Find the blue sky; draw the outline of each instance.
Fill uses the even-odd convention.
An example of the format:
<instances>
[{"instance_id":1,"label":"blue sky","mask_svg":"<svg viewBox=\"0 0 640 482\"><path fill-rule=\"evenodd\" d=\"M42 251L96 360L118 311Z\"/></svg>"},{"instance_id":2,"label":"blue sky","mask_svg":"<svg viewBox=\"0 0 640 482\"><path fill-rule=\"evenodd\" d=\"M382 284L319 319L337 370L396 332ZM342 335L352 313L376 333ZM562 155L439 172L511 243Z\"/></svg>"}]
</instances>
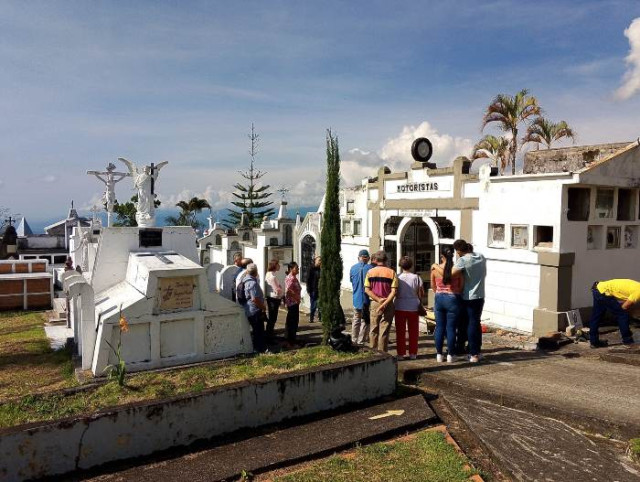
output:
<instances>
[{"instance_id":1,"label":"blue sky","mask_svg":"<svg viewBox=\"0 0 640 482\"><path fill-rule=\"evenodd\" d=\"M549 118L568 121L578 133L580 144L631 140L640 136L640 93L633 82L640 73L640 49L630 56L630 44L640 26L626 37L625 31L640 14L639 1L439 2L299 2L291 1L201 2L4 2L0 4L0 127L0 204L35 220L64 215L71 199L84 210L99 200L102 185L84 172L101 168L121 155L139 164L168 160L170 164L162 171L157 190L166 207L192 194L207 197L217 209L226 206L239 169L248 165L248 134L252 121L261 137L258 165L269 173L265 179L275 188L287 185L293 205L314 205L323 192L324 129L330 127L339 135L346 182L354 182L383 162L399 170L409 164L409 143L417 134L435 138L437 163L445 164L479 140L482 111L496 93L513 93L526 87L537 97ZM116 189L119 200L132 195L132 184L125 179ZM625 81L629 88L624 97L615 93Z\"/></svg>"}]
</instances>

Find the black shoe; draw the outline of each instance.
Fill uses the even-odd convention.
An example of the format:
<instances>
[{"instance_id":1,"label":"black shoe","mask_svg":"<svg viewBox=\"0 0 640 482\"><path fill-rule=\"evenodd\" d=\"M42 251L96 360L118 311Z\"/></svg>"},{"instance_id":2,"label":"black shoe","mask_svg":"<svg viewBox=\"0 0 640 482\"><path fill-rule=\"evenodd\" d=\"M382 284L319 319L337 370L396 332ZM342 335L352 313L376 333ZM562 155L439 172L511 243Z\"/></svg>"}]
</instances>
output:
<instances>
[{"instance_id":1,"label":"black shoe","mask_svg":"<svg viewBox=\"0 0 640 482\"><path fill-rule=\"evenodd\" d=\"M607 347L608 345L608 341L604 340L599 340L595 343L591 343L590 346L590 348L594 349Z\"/></svg>"}]
</instances>

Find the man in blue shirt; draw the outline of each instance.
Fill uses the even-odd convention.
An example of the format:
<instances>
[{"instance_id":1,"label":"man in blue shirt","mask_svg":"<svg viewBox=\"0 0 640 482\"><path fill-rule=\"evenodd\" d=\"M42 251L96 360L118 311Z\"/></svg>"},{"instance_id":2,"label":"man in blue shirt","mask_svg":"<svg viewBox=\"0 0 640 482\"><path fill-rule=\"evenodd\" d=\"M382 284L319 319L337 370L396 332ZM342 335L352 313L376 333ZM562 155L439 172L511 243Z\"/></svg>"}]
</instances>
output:
<instances>
[{"instance_id":1,"label":"man in blue shirt","mask_svg":"<svg viewBox=\"0 0 640 482\"><path fill-rule=\"evenodd\" d=\"M464 285L462 294L463 314L460 321L458 332L458 353L463 353L465 338L468 338L469 361L474 363L479 361L482 342L481 315L484 307L486 267L486 259L482 254L474 252L472 245L463 240L456 240L453 246L459 257L452 270L452 275L461 272L464 277Z\"/></svg>"},{"instance_id":2,"label":"man in blue shirt","mask_svg":"<svg viewBox=\"0 0 640 482\"><path fill-rule=\"evenodd\" d=\"M370 256L368 250L361 250L358 255L358 262L350 268L350 279L353 290L353 297L354 315L352 325L352 338L353 342L359 345L363 345L366 341L369 329L370 317L369 307L370 303L369 297L366 295L364 283L367 272L374 266L369 263Z\"/></svg>"},{"instance_id":3,"label":"man in blue shirt","mask_svg":"<svg viewBox=\"0 0 640 482\"><path fill-rule=\"evenodd\" d=\"M482 254L473 252L473 246L460 238L454 242L453 247L459 257L452 269L452 275L460 273L464 276L464 285L462 293L462 312L458 322L456 342L456 351L459 355L465 352L465 345L468 339L469 362L475 363L479 362L482 342L481 317L484 305L486 268L486 259ZM435 263L432 268L442 274L442 268Z\"/></svg>"},{"instance_id":4,"label":"man in blue shirt","mask_svg":"<svg viewBox=\"0 0 640 482\"><path fill-rule=\"evenodd\" d=\"M258 273L258 269L256 265L252 263L247 266L246 273L241 283L244 283L244 288L245 296L247 301L244 305L245 313L252 328L252 338L254 351L261 353L265 352L267 348L265 340L264 326L263 319L266 308L264 296L263 292L257 280Z\"/></svg>"}]
</instances>

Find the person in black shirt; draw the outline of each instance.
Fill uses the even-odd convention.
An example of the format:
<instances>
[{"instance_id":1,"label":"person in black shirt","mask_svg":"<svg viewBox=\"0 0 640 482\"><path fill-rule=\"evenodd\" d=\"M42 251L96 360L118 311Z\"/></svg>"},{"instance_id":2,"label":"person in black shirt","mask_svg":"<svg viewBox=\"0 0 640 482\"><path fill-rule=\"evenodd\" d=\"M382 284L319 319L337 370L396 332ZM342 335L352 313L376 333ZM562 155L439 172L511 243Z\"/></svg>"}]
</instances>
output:
<instances>
[{"instance_id":1,"label":"person in black shirt","mask_svg":"<svg viewBox=\"0 0 640 482\"><path fill-rule=\"evenodd\" d=\"M313 323L315 318L316 310L318 313L318 320L321 321L321 314L317 305L319 294L319 285L321 269L321 260L320 256L314 257L314 264L310 270L307 281L307 291L310 297L310 322Z\"/></svg>"}]
</instances>

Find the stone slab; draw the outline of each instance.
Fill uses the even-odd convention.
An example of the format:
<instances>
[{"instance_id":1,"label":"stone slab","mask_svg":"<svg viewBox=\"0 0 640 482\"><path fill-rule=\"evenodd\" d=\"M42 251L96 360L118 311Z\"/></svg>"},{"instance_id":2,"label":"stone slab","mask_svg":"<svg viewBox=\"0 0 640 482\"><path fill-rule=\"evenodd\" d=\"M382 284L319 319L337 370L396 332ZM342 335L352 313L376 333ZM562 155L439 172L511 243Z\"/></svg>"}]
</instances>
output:
<instances>
[{"instance_id":1,"label":"stone slab","mask_svg":"<svg viewBox=\"0 0 640 482\"><path fill-rule=\"evenodd\" d=\"M557 420L498 405L490 402L449 394L445 397L449 405L502 467L511 474L515 480L524 481L546 481L545 482L577 480L608 481L637 481L640 477L640 469L626 458L623 450L605 441L588 438L584 434Z\"/></svg>"},{"instance_id":2,"label":"stone slab","mask_svg":"<svg viewBox=\"0 0 640 482\"><path fill-rule=\"evenodd\" d=\"M579 427L622 438L637 437L640 432L640 370L633 366L603 362L596 358L534 355L526 356L522 353L510 356L488 357L482 363L473 365L462 362L451 364L431 364L413 369L421 371L416 377L420 385L451 391L459 390L475 397L503 403L516 408L523 408L559 418Z\"/></svg>"},{"instance_id":3,"label":"stone slab","mask_svg":"<svg viewBox=\"0 0 640 482\"><path fill-rule=\"evenodd\" d=\"M108 475L101 475L89 480L112 481L147 481L151 482L187 480L191 482L223 480L233 480L244 470L254 473L261 472L351 447L358 443L380 438L390 434L435 422L437 418L421 395L417 395L289 428L167 460L142 465ZM402 411L402 415L393 415L371 420L371 418L387 414L391 411Z\"/></svg>"},{"instance_id":4,"label":"stone slab","mask_svg":"<svg viewBox=\"0 0 640 482\"><path fill-rule=\"evenodd\" d=\"M45 333L48 339L50 347L55 350L61 349L65 347L69 338L74 339L74 334L73 329L67 327L66 324L58 324L54 325L44 325Z\"/></svg>"}]
</instances>

